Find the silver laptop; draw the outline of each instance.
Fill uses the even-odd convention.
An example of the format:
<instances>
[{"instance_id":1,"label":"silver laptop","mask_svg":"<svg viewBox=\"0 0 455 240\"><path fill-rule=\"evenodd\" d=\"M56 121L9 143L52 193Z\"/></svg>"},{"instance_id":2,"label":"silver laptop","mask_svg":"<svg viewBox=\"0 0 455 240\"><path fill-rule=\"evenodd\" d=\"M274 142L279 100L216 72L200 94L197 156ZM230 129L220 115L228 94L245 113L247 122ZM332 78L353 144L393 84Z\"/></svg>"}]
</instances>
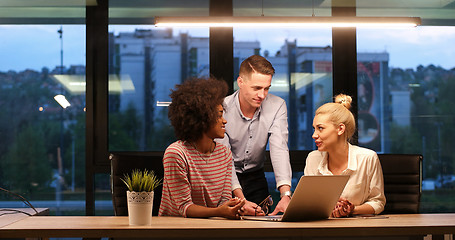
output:
<instances>
[{"instance_id":1,"label":"silver laptop","mask_svg":"<svg viewBox=\"0 0 455 240\"><path fill-rule=\"evenodd\" d=\"M242 219L249 220L281 221L285 221L289 222L294 221L302 221L324 219L328 218L331 214L349 178L349 175L327 175L325 176L303 176L301 177L288 206L283 215L267 216L243 216Z\"/></svg>"}]
</instances>

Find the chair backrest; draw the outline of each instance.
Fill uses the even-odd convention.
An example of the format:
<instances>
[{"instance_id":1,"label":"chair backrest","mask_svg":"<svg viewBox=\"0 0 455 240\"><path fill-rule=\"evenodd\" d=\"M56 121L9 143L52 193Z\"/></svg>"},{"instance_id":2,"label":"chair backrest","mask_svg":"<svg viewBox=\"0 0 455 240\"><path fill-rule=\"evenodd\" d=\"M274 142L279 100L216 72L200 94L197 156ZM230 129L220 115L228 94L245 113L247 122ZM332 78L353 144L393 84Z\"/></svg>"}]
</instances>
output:
<instances>
[{"instance_id":1,"label":"chair backrest","mask_svg":"<svg viewBox=\"0 0 455 240\"><path fill-rule=\"evenodd\" d=\"M384 214L419 213L421 191L422 177L422 163L423 159L422 155L414 154L378 154L379 159L383 170L384 184L385 184L384 188L386 199L386 204ZM306 158L310 151L290 151L290 159L293 172L303 171L306 163ZM274 172L270 160L269 151L266 155L267 159L264 165L264 170L267 172Z\"/></svg>"},{"instance_id":2,"label":"chair backrest","mask_svg":"<svg viewBox=\"0 0 455 240\"><path fill-rule=\"evenodd\" d=\"M307 155L312 151L308 150L300 150L294 151L296 150L292 151L289 151L291 167L293 172L303 172L305 167ZM264 164L264 171L267 172L273 172L273 167L270 160L270 152L266 150L266 160Z\"/></svg>"},{"instance_id":3,"label":"chair backrest","mask_svg":"<svg viewBox=\"0 0 455 240\"><path fill-rule=\"evenodd\" d=\"M378 154L378 156L382 166L384 179L384 188L386 199L386 205L383 214L392 214L415 213L419 212L422 178L422 163L423 159L422 155L414 154Z\"/></svg>"},{"instance_id":4,"label":"chair backrest","mask_svg":"<svg viewBox=\"0 0 455 240\"><path fill-rule=\"evenodd\" d=\"M111 162L111 189L114 212L115 216L127 216L128 214L126 193L127 189L126 185L121 180L125 174L131 175L132 169L146 169L150 171L154 171L155 175L159 178L163 178L164 174L162 160L164 152L116 152L110 154L109 158ZM161 199L162 191L162 187L161 185L154 190L153 215L158 215Z\"/></svg>"}]
</instances>

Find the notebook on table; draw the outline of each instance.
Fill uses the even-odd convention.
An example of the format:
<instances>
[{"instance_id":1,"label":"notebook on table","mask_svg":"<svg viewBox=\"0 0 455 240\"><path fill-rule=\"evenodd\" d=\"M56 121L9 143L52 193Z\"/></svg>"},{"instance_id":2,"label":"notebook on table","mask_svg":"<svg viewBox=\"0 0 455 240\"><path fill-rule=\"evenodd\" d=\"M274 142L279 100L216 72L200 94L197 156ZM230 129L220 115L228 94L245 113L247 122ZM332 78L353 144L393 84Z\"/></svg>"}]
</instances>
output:
<instances>
[{"instance_id":1,"label":"notebook on table","mask_svg":"<svg viewBox=\"0 0 455 240\"><path fill-rule=\"evenodd\" d=\"M325 219L330 216L349 178L349 175L328 175L324 176L303 176L301 177L288 206L283 215L267 216L243 216L242 219L249 220L282 221L290 222L295 221L303 221Z\"/></svg>"}]
</instances>

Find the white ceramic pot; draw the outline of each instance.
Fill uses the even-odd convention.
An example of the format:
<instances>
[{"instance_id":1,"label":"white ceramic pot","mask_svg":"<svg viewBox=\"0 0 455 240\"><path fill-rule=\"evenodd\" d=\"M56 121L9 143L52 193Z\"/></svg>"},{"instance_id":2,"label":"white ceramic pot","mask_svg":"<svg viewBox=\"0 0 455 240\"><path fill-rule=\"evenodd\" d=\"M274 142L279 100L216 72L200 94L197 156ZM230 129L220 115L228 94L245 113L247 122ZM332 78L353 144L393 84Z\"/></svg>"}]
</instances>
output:
<instances>
[{"instance_id":1,"label":"white ceramic pot","mask_svg":"<svg viewBox=\"0 0 455 240\"><path fill-rule=\"evenodd\" d=\"M128 209L129 225L151 225L152 218L153 200L154 192L134 192L127 191L127 199Z\"/></svg>"}]
</instances>

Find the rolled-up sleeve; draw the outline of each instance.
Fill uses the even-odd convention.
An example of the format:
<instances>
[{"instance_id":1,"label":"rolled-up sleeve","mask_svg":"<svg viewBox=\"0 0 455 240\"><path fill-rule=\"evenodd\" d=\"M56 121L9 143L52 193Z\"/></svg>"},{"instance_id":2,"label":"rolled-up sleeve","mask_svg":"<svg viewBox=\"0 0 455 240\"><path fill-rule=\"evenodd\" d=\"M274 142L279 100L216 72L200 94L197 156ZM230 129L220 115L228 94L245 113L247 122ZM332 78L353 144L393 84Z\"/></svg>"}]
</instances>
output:
<instances>
[{"instance_id":1,"label":"rolled-up sleeve","mask_svg":"<svg viewBox=\"0 0 455 240\"><path fill-rule=\"evenodd\" d=\"M286 105L284 101L283 100L276 113L276 114L272 124L269 130L269 138L270 156L276 180L276 187L287 185L291 186L292 176L292 171L290 163L289 153L288 146L288 131L287 110Z\"/></svg>"},{"instance_id":2,"label":"rolled-up sleeve","mask_svg":"<svg viewBox=\"0 0 455 240\"><path fill-rule=\"evenodd\" d=\"M386 200L384 192L384 183L382 169L380 162L377 156L378 155L375 155L374 164L372 164L372 168L370 170L371 174L369 175L371 176L370 183L370 193L365 203L370 205L375 210L375 214L377 214L381 213L384 209L386 202Z\"/></svg>"}]
</instances>

